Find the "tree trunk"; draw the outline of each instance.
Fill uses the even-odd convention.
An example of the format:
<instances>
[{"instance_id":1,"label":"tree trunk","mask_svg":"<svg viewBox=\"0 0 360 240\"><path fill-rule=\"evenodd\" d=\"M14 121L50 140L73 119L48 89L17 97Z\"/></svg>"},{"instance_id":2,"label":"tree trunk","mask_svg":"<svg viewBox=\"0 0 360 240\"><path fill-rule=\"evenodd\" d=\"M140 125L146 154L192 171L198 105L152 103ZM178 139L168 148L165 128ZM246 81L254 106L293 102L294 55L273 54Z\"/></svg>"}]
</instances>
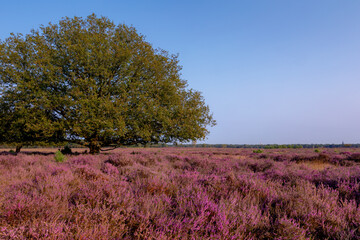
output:
<instances>
[{"instance_id":1,"label":"tree trunk","mask_svg":"<svg viewBox=\"0 0 360 240\"><path fill-rule=\"evenodd\" d=\"M23 146L22 144L18 144L17 146L16 144L16 153L19 153L21 149Z\"/></svg>"},{"instance_id":2,"label":"tree trunk","mask_svg":"<svg viewBox=\"0 0 360 240\"><path fill-rule=\"evenodd\" d=\"M99 142L95 140L91 140L93 141L90 141L89 148L90 152L88 153L92 154L95 154L100 153L101 147Z\"/></svg>"}]
</instances>

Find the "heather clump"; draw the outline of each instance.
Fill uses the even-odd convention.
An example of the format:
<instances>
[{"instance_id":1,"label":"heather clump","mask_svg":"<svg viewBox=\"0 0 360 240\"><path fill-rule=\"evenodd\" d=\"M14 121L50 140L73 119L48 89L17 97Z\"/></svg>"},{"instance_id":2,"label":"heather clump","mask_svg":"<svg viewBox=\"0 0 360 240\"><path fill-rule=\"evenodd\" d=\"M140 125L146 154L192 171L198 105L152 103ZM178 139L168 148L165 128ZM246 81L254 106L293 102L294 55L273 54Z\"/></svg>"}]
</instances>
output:
<instances>
[{"instance_id":1,"label":"heather clump","mask_svg":"<svg viewBox=\"0 0 360 240\"><path fill-rule=\"evenodd\" d=\"M279 155L277 154L271 157L274 161L279 162L290 161L290 158L287 156L281 155L281 154Z\"/></svg>"},{"instance_id":2,"label":"heather clump","mask_svg":"<svg viewBox=\"0 0 360 240\"><path fill-rule=\"evenodd\" d=\"M68 161L66 162L72 166L86 165L90 165L96 167L94 166L100 162L105 156L97 156L99 157L92 155L78 155L80 156L75 156L69 157Z\"/></svg>"},{"instance_id":3,"label":"heather clump","mask_svg":"<svg viewBox=\"0 0 360 240\"><path fill-rule=\"evenodd\" d=\"M110 164L116 167L120 167L129 166L127 165L131 166L133 163L132 159L129 157L124 156L126 155L120 154L114 154L110 156L109 156L107 160L104 162Z\"/></svg>"},{"instance_id":4,"label":"heather clump","mask_svg":"<svg viewBox=\"0 0 360 240\"><path fill-rule=\"evenodd\" d=\"M313 149L266 149L266 157L253 153L251 149L182 149L178 148L148 149L122 149L115 153L94 155L69 155L67 161L62 163L55 162L52 155L44 156L20 154L16 155L0 155L0 239L7 239L360 239L360 164L348 158L356 153L343 154L333 151L314 153ZM340 164L341 160L352 164Z\"/></svg>"},{"instance_id":5,"label":"heather clump","mask_svg":"<svg viewBox=\"0 0 360 240\"><path fill-rule=\"evenodd\" d=\"M347 159L351 161L358 162L360 162L360 153L354 153L350 155L350 157L349 155Z\"/></svg>"},{"instance_id":6,"label":"heather clump","mask_svg":"<svg viewBox=\"0 0 360 240\"><path fill-rule=\"evenodd\" d=\"M0 155L0 168L5 169L11 170L15 168L21 164L22 162L20 158L13 155Z\"/></svg>"},{"instance_id":7,"label":"heather clump","mask_svg":"<svg viewBox=\"0 0 360 240\"><path fill-rule=\"evenodd\" d=\"M258 160L260 161L255 161L251 163L248 164L249 169L250 169L254 172L263 172L273 167L273 163L274 162L265 160Z\"/></svg>"},{"instance_id":8,"label":"heather clump","mask_svg":"<svg viewBox=\"0 0 360 240\"><path fill-rule=\"evenodd\" d=\"M142 155L138 155L131 160L134 161L144 166L150 166L155 164L156 160L156 158L152 155L154 154L144 153Z\"/></svg>"},{"instance_id":9,"label":"heather clump","mask_svg":"<svg viewBox=\"0 0 360 240\"><path fill-rule=\"evenodd\" d=\"M107 163L105 162L102 166L100 170L104 173L109 175L113 175L115 176L119 174L119 172L116 166L112 165L113 164Z\"/></svg>"},{"instance_id":10,"label":"heather clump","mask_svg":"<svg viewBox=\"0 0 360 240\"><path fill-rule=\"evenodd\" d=\"M87 181L94 180L102 179L104 178L104 174L100 171L101 170L95 169L87 165L83 165L85 166L80 166L73 169L73 173L79 177L79 178Z\"/></svg>"}]
</instances>

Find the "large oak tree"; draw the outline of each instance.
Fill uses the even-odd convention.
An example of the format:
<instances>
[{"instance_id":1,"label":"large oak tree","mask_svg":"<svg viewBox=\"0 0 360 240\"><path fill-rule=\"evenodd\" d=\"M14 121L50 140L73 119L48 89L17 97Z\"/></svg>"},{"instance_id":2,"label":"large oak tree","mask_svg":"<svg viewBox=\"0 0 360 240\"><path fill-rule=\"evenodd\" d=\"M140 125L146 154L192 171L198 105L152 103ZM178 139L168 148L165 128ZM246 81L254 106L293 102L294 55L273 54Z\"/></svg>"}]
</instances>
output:
<instances>
[{"instance_id":1,"label":"large oak tree","mask_svg":"<svg viewBox=\"0 0 360 240\"><path fill-rule=\"evenodd\" d=\"M106 17L97 18L94 14L85 18L64 18L57 24L49 24L24 36L20 34L13 34L4 41L0 42L0 57L1 117L0 122L8 124L0 126L0 142L23 143L34 141L67 141L82 144L89 147L91 153L98 153L103 146L116 146L155 143L182 142L204 139L208 133L207 126L216 124L200 92L188 88L186 80L181 79L181 68L177 56L171 55L162 49L154 49L135 28L124 25L116 25Z\"/></svg>"}]
</instances>

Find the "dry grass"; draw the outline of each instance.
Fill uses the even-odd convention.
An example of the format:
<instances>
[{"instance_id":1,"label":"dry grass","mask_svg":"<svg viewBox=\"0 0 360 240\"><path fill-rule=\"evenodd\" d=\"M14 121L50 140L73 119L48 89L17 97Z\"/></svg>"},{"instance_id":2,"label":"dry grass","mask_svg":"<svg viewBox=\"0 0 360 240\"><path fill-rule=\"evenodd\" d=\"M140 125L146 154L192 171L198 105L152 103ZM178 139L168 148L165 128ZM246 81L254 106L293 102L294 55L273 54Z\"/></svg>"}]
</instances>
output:
<instances>
[{"instance_id":1,"label":"dry grass","mask_svg":"<svg viewBox=\"0 0 360 240\"><path fill-rule=\"evenodd\" d=\"M310 169L315 170L321 171L326 169L329 168L335 167L334 165L326 162L316 161L313 161L309 162L301 163L303 164L310 168Z\"/></svg>"}]
</instances>

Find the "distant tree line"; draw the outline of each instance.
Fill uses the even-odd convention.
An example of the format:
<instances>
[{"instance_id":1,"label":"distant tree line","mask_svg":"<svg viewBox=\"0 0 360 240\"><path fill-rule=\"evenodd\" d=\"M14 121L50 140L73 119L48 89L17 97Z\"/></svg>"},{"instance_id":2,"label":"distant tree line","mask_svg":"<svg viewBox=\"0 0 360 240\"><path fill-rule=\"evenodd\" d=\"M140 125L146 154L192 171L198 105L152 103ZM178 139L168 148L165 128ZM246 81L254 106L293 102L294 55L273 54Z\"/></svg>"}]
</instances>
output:
<instances>
[{"instance_id":1,"label":"distant tree line","mask_svg":"<svg viewBox=\"0 0 360 240\"><path fill-rule=\"evenodd\" d=\"M299 149L304 148L309 149L314 148L360 148L360 144L279 144L281 145L275 144L242 144L168 144L162 143L160 144L137 144L126 146L127 147L137 147L160 148L170 147L197 148L249 148L254 149L252 148L263 149ZM84 148L84 146L79 144L74 143L70 143L64 142L65 143L56 144L52 143L48 144L41 142L38 144L26 146L29 148L40 148L44 147L57 148L67 146L71 148ZM14 146L10 144L4 144L0 146L0 148L8 148Z\"/></svg>"},{"instance_id":2,"label":"distant tree line","mask_svg":"<svg viewBox=\"0 0 360 240\"><path fill-rule=\"evenodd\" d=\"M218 148L250 148L269 149L290 149L311 148L360 148L360 144L358 143L356 144L180 144L176 146L179 147L191 147Z\"/></svg>"}]
</instances>

